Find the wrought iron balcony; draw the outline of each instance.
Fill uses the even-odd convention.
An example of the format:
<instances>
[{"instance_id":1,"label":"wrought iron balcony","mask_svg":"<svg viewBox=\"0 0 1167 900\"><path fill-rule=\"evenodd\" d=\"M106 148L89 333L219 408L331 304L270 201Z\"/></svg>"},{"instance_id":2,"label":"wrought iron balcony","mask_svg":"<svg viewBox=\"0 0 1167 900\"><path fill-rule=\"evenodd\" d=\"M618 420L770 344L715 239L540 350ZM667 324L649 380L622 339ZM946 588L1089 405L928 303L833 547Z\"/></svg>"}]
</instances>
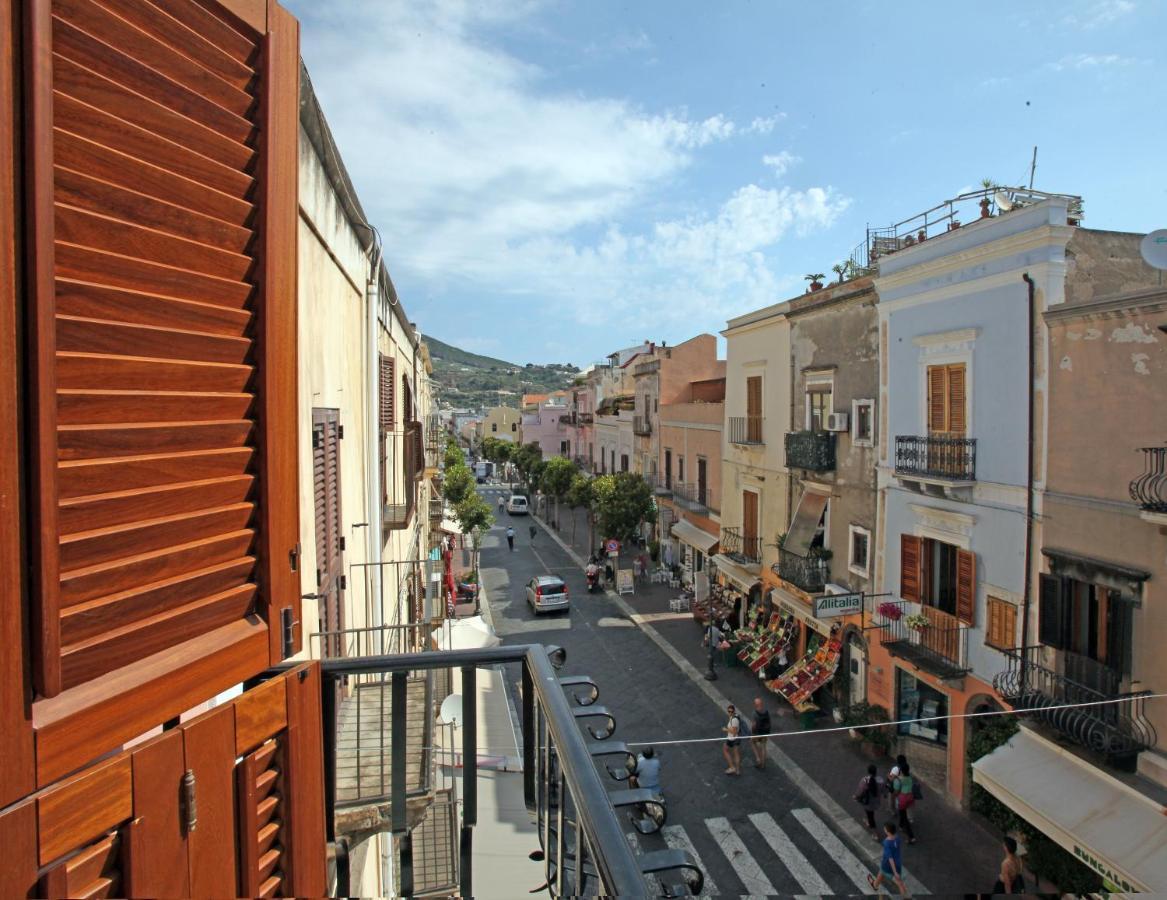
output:
<instances>
[{"instance_id":1,"label":"wrought iron balcony","mask_svg":"<svg viewBox=\"0 0 1167 900\"><path fill-rule=\"evenodd\" d=\"M1131 481L1129 489L1131 497L1147 512L1162 514L1167 514L1167 446L1141 448L1144 458L1144 472L1137 478Z\"/></svg>"},{"instance_id":2,"label":"wrought iron balcony","mask_svg":"<svg viewBox=\"0 0 1167 900\"><path fill-rule=\"evenodd\" d=\"M956 679L970 671L967 653L969 628L953 616L933 607L905 601L890 601L879 604L878 609L881 620L881 642L891 655L908 660L914 665L942 679ZM924 615L929 621L921 627L910 627L906 618L913 613Z\"/></svg>"},{"instance_id":3,"label":"wrought iron balcony","mask_svg":"<svg viewBox=\"0 0 1167 900\"><path fill-rule=\"evenodd\" d=\"M344 806L338 802L338 787L344 784L338 761L342 738L343 711L353 689L371 685L381 695L380 720L370 731L390 745L374 766L377 781L361 802L372 801L371 819L368 830L390 830L405 837L399 843L400 895L413 896L418 885L411 817L409 748L411 728L424 727L433 717L432 708L410 703L410 684L456 669L460 671L462 697L475 697L478 669L521 662L522 775L525 805L535 820L530 837L540 844L550 896L645 896L652 892L646 876L654 873L675 897L682 891L700 894L704 878L694 859L684 851L670 849L635 855L615 808L652 799L626 790L607 791L592 757L632 754L622 742L608 740L615 722L608 711L595 704L599 691L585 678L591 690L580 691L581 677L558 679L552 665L563 665L565 651L540 645L514 645L489 649L327 659L321 663L321 690L325 748L325 796L331 821ZM478 822L478 770L481 747L488 743L480 732L475 703L463 705L461 758L463 779L462 824L457 840L460 860L459 894L474 897L473 831ZM589 745L579 730L581 721L596 736L593 720L601 720L603 737ZM348 872L338 865L337 894L345 895L349 886ZM613 779L620 780L620 770L608 769Z\"/></svg>"},{"instance_id":4,"label":"wrought iron balcony","mask_svg":"<svg viewBox=\"0 0 1167 900\"><path fill-rule=\"evenodd\" d=\"M976 438L936 436L895 436L895 471L897 475L915 476L965 482L975 481Z\"/></svg>"},{"instance_id":5,"label":"wrought iron balcony","mask_svg":"<svg viewBox=\"0 0 1167 900\"><path fill-rule=\"evenodd\" d=\"M646 416L633 416L633 431L635 435L646 436L651 435L652 431L652 426L651 419Z\"/></svg>"},{"instance_id":6,"label":"wrought iron balcony","mask_svg":"<svg viewBox=\"0 0 1167 900\"><path fill-rule=\"evenodd\" d=\"M1144 702L1151 691L1120 692L1116 687L1117 679L1109 686L1084 684L1041 663L1043 646L1031 646L1004 651L1008 659L1008 668L994 678L994 687L1013 708L1032 711L1040 719L1081 746L1104 757L1110 764L1127 769L1132 767L1138 754L1157 745L1156 729L1145 715ZM1067 658L1074 654L1061 654L1068 671L1074 668Z\"/></svg>"},{"instance_id":7,"label":"wrought iron balcony","mask_svg":"<svg viewBox=\"0 0 1167 900\"><path fill-rule=\"evenodd\" d=\"M836 464L836 436L833 432L819 431L786 432L785 439L786 462L788 467L799 468L815 472L823 472L834 471Z\"/></svg>"},{"instance_id":8,"label":"wrought iron balcony","mask_svg":"<svg viewBox=\"0 0 1167 900\"><path fill-rule=\"evenodd\" d=\"M739 527L722 528L720 541L721 553L739 562L749 565L760 565L762 553L762 542L760 537L745 535Z\"/></svg>"},{"instance_id":9,"label":"wrought iron balcony","mask_svg":"<svg viewBox=\"0 0 1167 900\"><path fill-rule=\"evenodd\" d=\"M432 525L440 525L444 517L444 501L439 498L429 500L429 520Z\"/></svg>"},{"instance_id":10,"label":"wrought iron balcony","mask_svg":"<svg viewBox=\"0 0 1167 900\"><path fill-rule=\"evenodd\" d=\"M693 483L674 482L672 490L674 501L689 510L700 514L717 513L718 507L711 487Z\"/></svg>"},{"instance_id":11,"label":"wrought iron balcony","mask_svg":"<svg viewBox=\"0 0 1167 900\"><path fill-rule=\"evenodd\" d=\"M820 593L825 590L825 585L829 576L827 561L813 550L805 557L784 549L779 548L779 561L771 567L773 572L784 581L794 585L807 593Z\"/></svg>"},{"instance_id":12,"label":"wrought iron balcony","mask_svg":"<svg viewBox=\"0 0 1167 900\"><path fill-rule=\"evenodd\" d=\"M661 496L666 496L672 493L671 481L664 475L659 473L650 473L642 476L646 482L653 490L656 495Z\"/></svg>"},{"instance_id":13,"label":"wrought iron balcony","mask_svg":"<svg viewBox=\"0 0 1167 900\"><path fill-rule=\"evenodd\" d=\"M584 412L582 411L575 414L576 416L576 421L578 425L591 425L594 421L594 413L590 411Z\"/></svg>"},{"instance_id":14,"label":"wrought iron balcony","mask_svg":"<svg viewBox=\"0 0 1167 900\"><path fill-rule=\"evenodd\" d=\"M439 416L435 415L428 415L426 419L424 431L425 431L425 438L426 448L430 450L440 450L444 449L448 433Z\"/></svg>"},{"instance_id":15,"label":"wrought iron balcony","mask_svg":"<svg viewBox=\"0 0 1167 900\"><path fill-rule=\"evenodd\" d=\"M740 445L764 445L764 419L760 416L745 416L743 417L729 417L728 421L729 427L729 442Z\"/></svg>"}]
</instances>

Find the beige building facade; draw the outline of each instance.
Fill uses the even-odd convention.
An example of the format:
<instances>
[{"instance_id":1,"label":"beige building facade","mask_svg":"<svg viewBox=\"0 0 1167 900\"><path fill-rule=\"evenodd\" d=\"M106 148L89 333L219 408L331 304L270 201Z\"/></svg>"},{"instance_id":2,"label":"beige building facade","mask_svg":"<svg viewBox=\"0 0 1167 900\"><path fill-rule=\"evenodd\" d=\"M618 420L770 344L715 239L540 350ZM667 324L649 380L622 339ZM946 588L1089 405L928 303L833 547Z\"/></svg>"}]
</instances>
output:
<instances>
[{"instance_id":1,"label":"beige building facade","mask_svg":"<svg viewBox=\"0 0 1167 900\"><path fill-rule=\"evenodd\" d=\"M487 410L480 425L478 436L480 441L490 437L516 444L523 444L521 427L522 417L522 412L516 408L503 406L496 406Z\"/></svg>"}]
</instances>

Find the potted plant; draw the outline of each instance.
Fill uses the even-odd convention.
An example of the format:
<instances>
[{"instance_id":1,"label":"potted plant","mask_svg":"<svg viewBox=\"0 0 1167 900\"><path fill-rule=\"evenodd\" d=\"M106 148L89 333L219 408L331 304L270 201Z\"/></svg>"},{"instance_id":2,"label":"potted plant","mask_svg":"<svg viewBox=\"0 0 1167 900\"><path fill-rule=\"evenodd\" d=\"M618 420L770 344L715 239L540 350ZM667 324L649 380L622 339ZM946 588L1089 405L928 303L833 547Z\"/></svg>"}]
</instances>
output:
<instances>
[{"instance_id":1,"label":"potted plant","mask_svg":"<svg viewBox=\"0 0 1167 900\"><path fill-rule=\"evenodd\" d=\"M902 607L896 602L886 601L879 604L877 608L878 614L886 620L892 622L898 621L903 614Z\"/></svg>"},{"instance_id":2,"label":"potted plant","mask_svg":"<svg viewBox=\"0 0 1167 900\"><path fill-rule=\"evenodd\" d=\"M927 616L921 613L912 613L904 618L904 624L909 628L918 632L923 630L931 623Z\"/></svg>"},{"instance_id":3,"label":"potted plant","mask_svg":"<svg viewBox=\"0 0 1167 900\"><path fill-rule=\"evenodd\" d=\"M886 708L876 704L861 702L851 706L843 720L850 728L850 736L861 743L861 747L866 754L874 758L886 756L894 743L894 738L886 724L890 722Z\"/></svg>"},{"instance_id":4,"label":"potted plant","mask_svg":"<svg viewBox=\"0 0 1167 900\"><path fill-rule=\"evenodd\" d=\"M993 201L987 193L994 190L998 187L991 178L986 178L981 180L981 185L986 194L979 202L981 218L986 218L991 216L991 208Z\"/></svg>"},{"instance_id":5,"label":"potted plant","mask_svg":"<svg viewBox=\"0 0 1167 900\"><path fill-rule=\"evenodd\" d=\"M825 273L806 274L804 277L810 283L809 290L813 292L822 289L823 285L822 279L825 277Z\"/></svg>"},{"instance_id":6,"label":"potted plant","mask_svg":"<svg viewBox=\"0 0 1167 900\"><path fill-rule=\"evenodd\" d=\"M649 551L650 559L655 563L659 560L660 554L660 541L653 539L649 544Z\"/></svg>"}]
</instances>

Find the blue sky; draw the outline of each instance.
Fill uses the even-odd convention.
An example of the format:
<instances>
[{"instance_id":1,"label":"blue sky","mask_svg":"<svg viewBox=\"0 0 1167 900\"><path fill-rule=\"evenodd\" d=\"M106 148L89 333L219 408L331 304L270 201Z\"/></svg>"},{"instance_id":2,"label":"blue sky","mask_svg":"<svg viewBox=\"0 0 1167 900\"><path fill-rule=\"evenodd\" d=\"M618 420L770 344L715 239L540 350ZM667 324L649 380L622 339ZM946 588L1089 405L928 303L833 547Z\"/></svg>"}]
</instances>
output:
<instances>
[{"instance_id":1,"label":"blue sky","mask_svg":"<svg viewBox=\"0 0 1167 900\"><path fill-rule=\"evenodd\" d=\"M590 362L643 339L678 340L723 328L727 318L802 292L804 273L828 271L864 239L864 227L898 221L991 178L1002 184L1024 184L1034 144L1039 147L1035 188L1083 195L1087 227L1141 232L1167 226L1165 0L1070 0L1060 3L1014 2L627 2L536 0L442 0L407 2L285 0L301 21L302 53L363 205L384 238L386 260L407 310L423 332L466 349L520 362Z\"/></svg>"}]
</instances>

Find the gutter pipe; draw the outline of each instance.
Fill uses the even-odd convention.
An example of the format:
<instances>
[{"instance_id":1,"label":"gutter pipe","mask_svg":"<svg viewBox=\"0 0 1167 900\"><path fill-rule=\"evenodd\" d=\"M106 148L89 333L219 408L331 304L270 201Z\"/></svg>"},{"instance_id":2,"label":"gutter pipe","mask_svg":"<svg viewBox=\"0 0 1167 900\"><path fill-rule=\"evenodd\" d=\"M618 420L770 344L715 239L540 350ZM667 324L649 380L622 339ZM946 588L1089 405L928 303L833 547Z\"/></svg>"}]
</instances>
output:
<instances>
[{"instance_id":1,"label":"gutter pipe","mask_svg":"<svg viewBox=\"0 0 1167 900\"><path fill-rule=\"evenodd\" d=\"M1025 696L1027 679L1026 650L1029 644L1032 591L1031 563L1034 502L1035 404L1035 391L1034 387L1035 365L1034 331L1035 319L1036 285L1030 274L1026 272L1021 275L1027 286L1027 330L1028 382L1027 433L1028 437L1027 456L1027 484L1025 520L1026 532L1024 552L1023 613L1021 646L1020 685L1021 696Z\"/></svg>"}]
</instances>

